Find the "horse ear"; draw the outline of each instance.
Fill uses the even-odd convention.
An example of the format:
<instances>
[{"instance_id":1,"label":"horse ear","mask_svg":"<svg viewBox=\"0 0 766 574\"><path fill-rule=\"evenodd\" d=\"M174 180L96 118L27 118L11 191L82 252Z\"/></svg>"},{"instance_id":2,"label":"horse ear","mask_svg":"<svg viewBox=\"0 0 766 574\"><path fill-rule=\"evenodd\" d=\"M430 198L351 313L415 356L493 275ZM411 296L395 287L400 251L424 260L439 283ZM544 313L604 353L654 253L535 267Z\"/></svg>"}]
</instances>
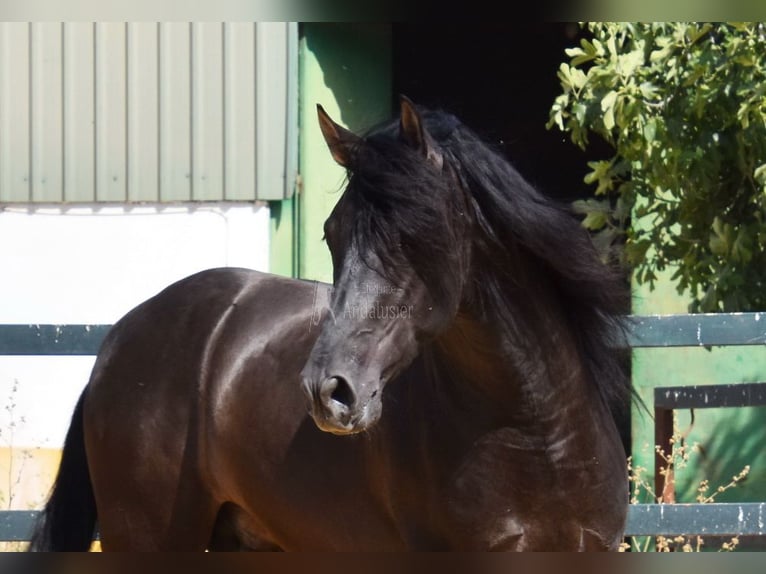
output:
<instances>
[{"instance_id":1,"label":"horse ear","mask_svg":"<svg viewBox=\"0 0 766 574\"><path fill-rule=\"evenodd\" d=\"M350 167L352 157L354 148L359 145L361 138L333 121L321 105L317 104L317 110L320 128L327 144L333 157L337 163L346 168Z\"/></svg>"},{"instance_id":2,"label":"horse ear","mask_svg":"<svg viewBox=\"0 0 766 574\"><path fill-rule=\"evenodd\" d=\"M440 169L443 164L443 158L432 137L425 128L420 114L417 110L415 105L410 99L403 95L400 95L400 133L403 140L413 148L417 150L430 162Z\"/></svg>"}]
</instances>

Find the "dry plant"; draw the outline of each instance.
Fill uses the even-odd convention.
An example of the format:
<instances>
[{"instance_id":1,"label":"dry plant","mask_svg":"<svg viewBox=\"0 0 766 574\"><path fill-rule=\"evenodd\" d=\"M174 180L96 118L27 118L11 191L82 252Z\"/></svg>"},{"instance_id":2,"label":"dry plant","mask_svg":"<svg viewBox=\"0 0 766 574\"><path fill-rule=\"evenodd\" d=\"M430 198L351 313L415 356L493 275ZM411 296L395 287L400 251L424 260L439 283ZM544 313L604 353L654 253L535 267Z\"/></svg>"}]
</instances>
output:
<instances>
[{"instance_id":1,"label":"dry plant","mask_svg":"<svg viewBox=\"0 0 766 574\"><path fill-rule=\"evenodd\" d=\"M674 433L670 440L671 450L669 454L659 445L655 446L655 454L665 463L660 468L659 473L664 479L665 487L662 491L667 491L668 483L674 482L677 471L688 467L694 456L700 453L699 443L688 445L685 438L687 433L681 433L678 429L677 420L674 415ZM659 552L700 552L705 544L701 535L680 535L675 537L655 536L631 537L631 541L621 544L620 551L648 552L652 550ZM636 504L640 502L675 503L672 499L668 501L663 500L663 492L655 492L653 477L645 467L633 464L632 457L628 457L628 468L631 491L630 504ZM746 479L750 471L750 466L746 465L738 474L734 475L728 483L712 487L708 479L704 479L699 482L696 493L696 503L716 503L716 498L725 492L734 488ZM735 536L722 543L718 551L727 552L735 550L739 543L739 538Z\"/></svg>"},{"instance_id":2,"label":"dry plant","mask_svg":"<svg viewBox=\"0 0 766 574\"><path fill-rule=\"evenodd\" d=\"M25 448L18 451L15 441L15 431L26 423L25 416L18 416L17 409L18 405L16 397L18 393L19 381L15 379L4 410L8 413L9 422L6 428L0 428L0 446L8 449L8 462L6 475L0 478L0 507L4 510L13 510L17 492L21 485L24 477L24 471L26 464L33 456L33 449ZM9 552L26 550L27 542L0 541L0 552ZM20 458L20 464L16 465L16 458ZM35 506L30 504L30 508Z\"/></svg>"},{"instance_id":3,"label":"dry plant","mask_svg":"<svg viewBox=\"0 0 766 574\"><path fill-rule=\"evenodd\" d=\"M4 408L9 417L9 423L6 429L0 428L0 445L8 448L8 464L7 473L5 478L6 488L0 491L0 506L11 511L14 501L16 489L21 485L24 467L27 461L33 457L30 449L21 449L20 454L20 467L15 466L15 430L26 423L25 417L17 415L16 410L18 405L16 398L19 382L14 380L8 402Z\"/></svg>"}]
</instances>

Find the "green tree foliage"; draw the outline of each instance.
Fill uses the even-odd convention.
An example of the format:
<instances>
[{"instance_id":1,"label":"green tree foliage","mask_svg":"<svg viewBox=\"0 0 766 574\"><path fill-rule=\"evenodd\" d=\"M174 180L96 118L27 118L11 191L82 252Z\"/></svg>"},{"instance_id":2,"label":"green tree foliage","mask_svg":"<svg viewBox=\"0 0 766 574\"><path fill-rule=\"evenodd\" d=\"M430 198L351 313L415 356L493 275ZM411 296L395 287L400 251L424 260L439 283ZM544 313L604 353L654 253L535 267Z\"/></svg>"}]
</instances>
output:
<instances>
[{"instance_id":1,"label":"green tree foliage","mask_svg":"<svg viewBox=\"0 0 766 574\"><path fill-rule=\"evenodd\" d=\"M566 52L571 61L561 64L558 74L563 90L553 104L548 125L568 133L573 142L585 150L590 136L604 138L615 150L613 157L590 162L585 181L594 185L594 198L575 204L585 216L583 223L601 245L622 245L622 257L635 271L636 281L654 286L659 271L669 268L679 292L691 296L691 312L766 310L766 30L761 23L612 23L584 23L588 38Z\"/></svg>"}]
</instances>

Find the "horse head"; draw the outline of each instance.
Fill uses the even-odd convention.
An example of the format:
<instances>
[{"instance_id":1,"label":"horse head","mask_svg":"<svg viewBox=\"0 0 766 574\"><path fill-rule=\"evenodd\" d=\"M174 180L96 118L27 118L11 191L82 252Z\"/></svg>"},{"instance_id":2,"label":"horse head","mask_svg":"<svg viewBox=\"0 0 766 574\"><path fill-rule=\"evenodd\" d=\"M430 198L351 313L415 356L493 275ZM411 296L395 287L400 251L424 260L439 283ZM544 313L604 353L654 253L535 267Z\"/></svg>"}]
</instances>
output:
<instances>
[{"instance_id":1,"label":"horse head","mask_svg":"<svg viewBox=\"0 0 766 574\"><path fill-rule=\"evenodd\" d=\"M325 238L333 259L334 281L330 311L301 376L313 418L320 429L337 434L349 434L364 431L376 423L381 414L383 388L414 360L423 342L439 334L455 318L462 295L469 255L465 240L468 224L466 199L446 161L445 152L428 131L419 111L408 99L402 97L400 119L363 138L338 125L318 106L320 127L334 160L348 170L348 185L325 224Z\"/></svg>"}]
</instances>

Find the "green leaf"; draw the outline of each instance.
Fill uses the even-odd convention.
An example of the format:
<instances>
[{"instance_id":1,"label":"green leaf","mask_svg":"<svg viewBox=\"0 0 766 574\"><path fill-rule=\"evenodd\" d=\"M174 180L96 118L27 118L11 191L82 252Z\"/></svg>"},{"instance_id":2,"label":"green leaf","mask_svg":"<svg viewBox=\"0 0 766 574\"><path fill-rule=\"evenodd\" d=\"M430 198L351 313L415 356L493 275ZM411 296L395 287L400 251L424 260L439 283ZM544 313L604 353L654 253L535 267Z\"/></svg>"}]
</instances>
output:
<instances>
[{"instance_id":1,"label":"green leaf","mask_svg":"<svg viewBox=\"0 0 766 574\"><path fill-rule=\"evenodd\" d=\"M753 254L752 248L753 244L753 237L749 232L747 228L743 226L739 230L732 246L732 257L736 260L746 264L751 261Z\"/></svg>"},{"instance_id":2,"label":"green leaf","mask_svg":"<svg viewBox=\"0 0 766 574\"><path fill-rule=\"evenodd\" d=\"M756 61L753 55L749 54L745 54L734 57L732 61L742 66L746 67L750 67L755 65Z\"/></svg>"},{"instance_id":3,"label":"green leaf","mask_svg":"<svg viewBox=\"0 0 766 574\"><path fill-rule=\"evenodd\" d=\"M578 123L584 126L586 122L587 106L581 103L577 103L572 106L572 111Z\"/></svg>"},{"instance_id":4,"label":"green leaf","mask_svg":"<svg viewBox=\"0 0 766 574\"><path fill-rule=\"evenodd\" d=\"M614 185L613 163L610 161L603 160L601 161L589 162L588 166L593 170L585 175L584 180L585 184L590 184L597 183L597 187L595 191L595 195L601 195L612 189Z\"/></svg>"},{"instance_id":5,"label":"green leaf","mask_svg":"<svg viewBox=\"0 0 766 574\"><path fill-rule=\"evenodd\" d=\"M709 32L713 27L711 23L706 23L701 26L693 26L687 31L687 35L691 43L694 44Z\"/></svg>"},{"instance_id":6,"label":"green leaf","mask_svg":"<svg viewBox=\"0 0 766 574\"><path fill-rule=\"evenodd\" d=\"M711 252L715 255L723 256L727 255L728 251L728 246L724 238L714 234L710 234L709 245Z\"/></svg>"},{"instance_id":7,"label":"green leaf","mask_svg":"<svg viewBox=\"0 0 766 574\"><path fill-rule=\"evenodd\" d=\"M725 22L739 32L748 32L750 28L750 23L746 22Z\"/></svg>"},{"instance_id":8,"label":"green leaf","mask_svg":"<svg viewBox=\"0 0 766 574\"><path fill-rule=\"evenodd\" d=\"M578 200L572 203L573 212L586 215L581 224L588 229L596 231L601 229L609 222L609 214L611 210L610 202L607 200L600 200L589 199L585 200Z\"/></svg>"},{"instance_id":9,"label":"green leaf","mask_svg":"<svg viewBox=\"0 0 766 574\"><path fill-rule=\"evenodd\" d=\"M766 163L762 164L754 170L753 175L754 180L766 188Z\"/></svg>"},{"instance_id":10,"label":"green leaf","mask_svg":"<svg viewBox=\"0 0 766 574\"><path fill-rule=\"evenodd\" d=\"M590 61L594 59L596 55L582 55L584 56L580 56L573 58L570 63L574 66L578 66L582 64Z\"/></svg>"},{"instance_id":11,"label":"green leaf","mask_svg":"<svg viewBox=\"0 0 766 574\"><path fill-rule=\"evenodd\" d=\"M638 265L644 262L648 251L651 246L651 242L645 238L636 242L628 242L625 247L625 254L628 261L631 265Z\"/></svg>"},{"instance_id":12,"label":"green leaf","mask_svg":"<svg viewBox=\"0 0 766 574\"><path fill-rule=\"evenodd\" d=\"M604 113L608 109L613 108L617 98L618 94L616 91L609 91L601 100L601 108Z\"/></svg>"},{"instance_id":13,"label":"green leaf","mask_svg":"<svg viewBox=\"0 0 766 574\"><path fill-rule=\"evenodd\" d=\"M584 63L595 59L597 55L596 49L593 44L587 41L587 39L581 39L581 47L570 48L565 50L565 52L571 59L570 65L574 66L578 66Z\"/></svg>"},{"instance_id":14,"label":"green leaf","mask_svg":"<svg viewBox=\"0 0 766 574\"><path fill-rule=\"evenodd\" d=\"M615 124L614 117L614 106L618 95L616 91L610 91L601 99L601 107L603 114L603 123L606 130L611 131Z\"/></svg>"},{"instance_id":15,"label":"green leaf","mask_svg":"<svg viewBox=\"0 0 766 574\"><path fill-rule=\"evenodd\" d=\"M644 64L644 57L643 46L626 54L618 55L617 70L622 77L627 78L635 74L637 69Z\"/></svg>"},{"instance_id":16,"label":"green leaf","mask_svg":"<svg viewBox=\"0 0 766 574\"><path fill-rule=\"evenodd\" d=\"M594 231L602 229L606 224L608 220L607 214L599 211L595 211L587 214L582 223L583 227Z\"/></svg>"},{"instance_id":17,"label":"green leaf","mask_svg":"<svg viewBox=\"0 0 766 574\"><path fill-rule=\"evenodd\" d=\"M570 68L570 78L572 86L578 90L582 88L586 84L587 80L587 76L583 71L578 68Z\"/></svg>"},{"instance_id":18,"label":"green leaf","mask_svg":"<svg viewBox=\"0 0 766 574\"><path fill-rule=\"evenodd\" d=\"M570 89L572 86L570 67L567 63L562 63L559 68L557 75L560 81L562 86L566 90Z\"/></svg>"},{"instance_id":19,"label":"green leaf","mask_svg":"<svg viewBox=\"0 0 766 574\"><path fill-rule=\"evenodd\" d=\"M565 49L565 53L571 58L578 57L576 56L586 55L586 53L582 48L576 47L574 48L569 48Z\"/></svg>"},{"instance_id":20,"label":"green leaf","mask_svg":"<svg viewBox=\"0 0 766 574\"><path fill-rule=\"evenodd\" d=\"M730 251L733 238L733 227L728 223L724 223L719 217L715 217L712 223L712 232L709 239L709 246L711 251L714 255L723 256L727 255Z\"/></svg>"},{"instance_id":21,"label":"green leaf","mask_svg":"<svg viewBox=\"0 0 766 574\"><path fill-rule=\"evenodd\" d=\"M614 60L618 54L618 48L617 50L616 40L614 35L609 35L606 41L606 46L608 53L612 56L612 60Z\"/></svg>"},{"instance_id":22,"label":"green leaf","mask_svg":"<svg viewBox=\"0 0 766 574\"><path fill-rule=\"evenodd\" d=\"M649 81L640 83L639 89L643 98L647 100L653 100L656 95L658 91L657 87Z\"/></svg>"},{"instance_id":23,"label":"green leaf","mask_svg":"<svg viewBox=\"0 0 766 574\"><path fill-rule=\"evenodd\" d=\"M656 120L652 117L645 125L643 129L644 138L647 143L651 144L655 140L656 132Z\"/></svg>"}]
</instances>

